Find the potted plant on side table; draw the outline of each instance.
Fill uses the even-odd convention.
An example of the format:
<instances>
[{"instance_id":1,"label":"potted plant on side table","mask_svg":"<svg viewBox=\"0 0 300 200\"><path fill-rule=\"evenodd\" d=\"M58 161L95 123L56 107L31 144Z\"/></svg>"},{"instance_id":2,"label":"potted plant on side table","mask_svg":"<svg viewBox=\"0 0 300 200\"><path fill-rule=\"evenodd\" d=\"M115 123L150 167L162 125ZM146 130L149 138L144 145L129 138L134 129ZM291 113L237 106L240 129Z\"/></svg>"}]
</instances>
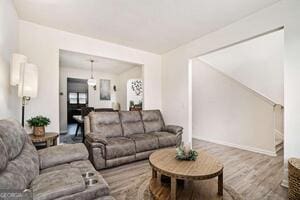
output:
<instances>
[{"instance_id":1,"label":"potted plant on side table","mask_svg":"<svg viewBox=\"0 0 300 200\"><path fill-rule=\"evenodd\" d=\"M40 137L45 135L45 126L49 125L50 123L50 119L46 117L42 116L37 116L35 117L30 118L32 119L27 120L27 124L28 123L30 127L33 127L33 135Z\"/></svg>"}]
</instances>

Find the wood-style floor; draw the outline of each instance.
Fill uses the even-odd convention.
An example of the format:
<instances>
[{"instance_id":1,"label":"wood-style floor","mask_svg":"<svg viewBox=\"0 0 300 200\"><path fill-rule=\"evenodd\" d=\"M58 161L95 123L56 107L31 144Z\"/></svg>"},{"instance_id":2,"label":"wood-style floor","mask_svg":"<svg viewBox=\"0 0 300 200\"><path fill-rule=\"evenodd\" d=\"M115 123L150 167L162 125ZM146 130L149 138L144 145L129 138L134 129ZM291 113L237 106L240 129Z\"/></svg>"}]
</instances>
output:
<instances>
[{"instance_id":1,"label":"wood-style floor","mask_svg":"<svg viewBox=\"0 0 300 200\"><path fill-rule=\"evenodd\" d=\"M276 200L287 199L287 189L283 188L280 184L283 177L283 153L276 157L272 157L265 155L242 150L225 146L194 139L193 140L193 149L201 148L205 150L209 153L217 157L224 165L224 183L235 189L235 191L241 195L244 199L255 200L261 200L265 199ZM116 197L118 200L118 196L124 192L128 191L129 187L134 187L134 184L139 177L145 174L150 173L151 169L147 160L145 160L113 168L100 171L100 172L109 184L111 189L111 195Z\"/></svg>"}]
</instances>

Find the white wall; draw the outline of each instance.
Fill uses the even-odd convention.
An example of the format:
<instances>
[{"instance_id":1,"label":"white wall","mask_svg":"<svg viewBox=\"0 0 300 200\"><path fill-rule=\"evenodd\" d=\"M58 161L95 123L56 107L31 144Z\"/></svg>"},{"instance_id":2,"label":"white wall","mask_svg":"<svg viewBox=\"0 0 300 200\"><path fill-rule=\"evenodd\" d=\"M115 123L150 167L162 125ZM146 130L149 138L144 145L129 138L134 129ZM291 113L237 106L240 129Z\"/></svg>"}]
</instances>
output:
<instances>
[{"instance_id":1,"label":"white wall","mask_svg":"<svg viewBox=\"0 0 300 200\"><path fill-rule=\"evenodd\" d=\"M27 56L31 62L36 63L39 68L39 86L38 97L32 100L29 106L26 114L26 118L35 115L40 114L48 116L52 121L51 125L47 127L47 130L59 132L59 49L78 52L98 56L120 60L143 65L143 74L145 93L144 105L146 109L161 108L161 56L154 54L126 47L86 37L42 26L21 20L19 28L20 30L19 44L20 52Z\"/></svg>"},{"instance_id":2,"label":"white wall","mask_svg":"<svg viewBox=\"0 0 300 200\"><path fill-rule=\"evenodd\" d=\"M276 4L253 14L226 27L180 47L169 52L163 55L162 60L163 65L162 72L162 97L163 113L167 123L173 123L183 125L184 129L184 139L187 140L191 134L190 128L188 125L189 118L188 107L189 97L188 67L189 59L196 57L208 52L225 46L257 35L283 26L285 27L284 68L284 95L285 117L285 150L284 154L285 160L293 156L300 157L300 151L299 147L300 139L300 108L299 104L300 100L300 58L299 54L300 50L300 42L299 38L300 32L300 26L299 22L300 14L300 1L296 0L283 0Z\"/></svg>"},{"instance_id":3,"label":"white wall","mask_svg":"<svg viewBox=\"0 0 300 200\"><path fill-rule=\"evenodd\" d=\"M0 106L1 104L0 111L0 119L5 118L14 118L19 119L19 110L20 106L19 101L17 95L17 88L10 86L9 82L10 82L9 78L10 76L9 72L10 68L10 59L12 53L17 53L18 47L18 34L19 30L18 25L18 17L15 9L13 4L11 0L0 0Z\"/></svg>"},{"instance_id":4,"label":"white wall","mask_svg":"<svg viewBox=\"0 0 300 200\"><path fill-rule=\"evenodd\" d=\"M200 57L199 58L222 72L238 81L246 86L276 103L283 105L284 103L283 78L284 34L284 30L279 30L238 44L205 55Z\"/></svg>"},{"instance_id":5,"label":"white wall","mask_svg":"<svg viewBox=\"0 0 300 200\"><path fill-rule=\"evenodd\" d=\"M188 67L189 59L196 57L208 52L234 43L283 26L282 9L284 3L278 3L270 7L247 17L221 29L171 51L163 55L162 60L162 98L163 112L166 117L167 123L176 123L182 125L184 128L184 134L183 138L187 141L191 134L190 127L188 127L188 122L189 118L188 111L188 90L189 86L188 81ZM173 101L173 97L176 97L176 101Z\"/></svg>"},{"instance_id":6,"label":"white wall","mask_svg":"<svg viewBox=\"0 0 300 200\"><path fill-rule=\"evenodd\" d=\"M271 155L276 155L274 141L274 119L273 104L258 95L238 82L218 71L209 65L197 59L193 59L192 66L193 78L192 76L193 92L193 137L196 138L241 148Z\"/></svg>"},{"instance_id":7,"label":"white wall","mask_svg":"<svg viewBox=\"0 0 300 200\"><path fill-rule=\"evenodd\" d=\"M284 9L285 33L285 54L284 83L285 97L284 102L285 100L284 108L285 106L284 127L284 152L285 164L287 163L287 159L293 157L300 157L300 115L300 108L299 104L300 100L300 58L299 54L300 50L300 26L299 22L300 16L300 1L296 0L289 0L285 5ZM287 165L285 168L285 182L287 182Z\"/></svg>"},{"instance_id":8,"label":"white wall","mask_svg":"<svg viewBox=\"0 0 300 200\"><path fill-rule=\"evenodd\" d=\"M90 107L99 108L112 108L112 102L114 102L118 101L117 96L117 92L113 92L113 85L116 85L117 89L119 87L118 84L119 83L118 79L118 75L109 73L105 73L98 71L94 71L94 77L97 81L96 90L93 89L93 87L89 87L88 90L89 95L88 98L88 104ZM60 95L60 103L59 101L60 107L60 132L66 132L67 130L67 102L68 96L67 98L68 93L67 92L67 78L71 78L88 79L90 78L90 71L82 69L80 69L60 67L59 74L60 79L59 82L59 92L63 92L63 95ZM100 100L100 86L99 88L100 83L100 79L107 79L111 80L111 100L107 101Z\"/></svg>"},{"instance_id":9,"label":"white wall","mask_svg":"<svg viewBox=\"0 0 300 200\"><path fill-rule=\"evenodd\" d=\"M142 67L135 67L120 74L118 80L119 78L119 87L117 88L118 94L118 102L120 103L121 109L122 110L127 110L127 81L130 79L143 79Z\"/></svg>"}]
</instances>

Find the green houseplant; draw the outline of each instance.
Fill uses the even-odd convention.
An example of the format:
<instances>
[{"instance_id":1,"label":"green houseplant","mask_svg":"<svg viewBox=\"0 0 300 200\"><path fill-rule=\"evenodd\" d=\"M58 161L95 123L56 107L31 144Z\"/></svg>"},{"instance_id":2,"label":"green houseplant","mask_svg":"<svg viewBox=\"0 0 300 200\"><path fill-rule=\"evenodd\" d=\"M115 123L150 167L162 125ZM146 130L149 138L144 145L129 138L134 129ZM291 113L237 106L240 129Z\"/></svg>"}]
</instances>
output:
<instances>
[{"instance_id":1,"label":"green houseplant","mask_svg":"<svg viewBox=\"0 0 300 200\"><path fill-rule=\"evenodd\" d=\"M28 123L30 127L33 127L33 134L36 136L44 136L45 134L45 126L49 125L50 123L50 119L46 117L42 116L38 116L34 117L30 118L32 119L27 120L27 124Z\"/></svg>"},{"instance_id":2,"label":"green houseplant","mask_svg":"<svg viewBox=\"0 0 300 200\"><path fill-rule=\"evenodd\" d=\"M198 152L192 149L191 149L190 145L184 145L183 141L180 146L176 148L176 157L174 157L178 160L195 161L197 159L198 153Z\"/></svg>"}]
</instances>

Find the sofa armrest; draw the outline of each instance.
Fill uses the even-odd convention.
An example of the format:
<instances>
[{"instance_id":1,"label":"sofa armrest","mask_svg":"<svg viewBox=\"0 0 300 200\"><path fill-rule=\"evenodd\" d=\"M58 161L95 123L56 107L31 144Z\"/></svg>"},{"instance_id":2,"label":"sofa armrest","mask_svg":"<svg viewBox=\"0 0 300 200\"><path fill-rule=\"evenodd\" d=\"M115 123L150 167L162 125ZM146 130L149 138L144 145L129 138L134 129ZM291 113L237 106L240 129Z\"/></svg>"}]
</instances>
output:
<instances>
[{"instance_id":1,"label":"sofa armrest","mask_svg":"<svg viewBox=\"0 0 300 200\"><path fill-rule=\"evenodd\" d=\"M167 131L168 132L176 135L176 147L179 147L181 144L182 140L183 128L179 126L175 125L167 125L166 127L165 125L164 131Z\"/></svg>"},{"instance_id":2,"label":"sofa armrest","mask_svg":"<svg viewBox=\"0 0 300 200\"><path fill-rule=\"evenodd\" d=\"M87 134L86 133L86 138L89 142L94 143L101 143L106 145L108 143L107 138L103 135L99 133L92 132Z\"/></svg>"},{"instance_id":3,"label":"sofa armrest","mask_svg":"<svg viewBox=\"0 0 300 200\"><path fill-rule=\"evenodd\" d=\"M175 125L169 125L165 126L164 130L171 133L178 135L181 135L183 132L183 128L179 126Z\"/></svg>"},{"instance_id":4,"label":"sofa armrest","mask_svg":"<svg viewBox=\"0 0 300 200\"><path fill-rule=\"evenodd\" d=\"M105 157L106 153L106 144L98 142L92 142L90 137L84 141L85 145L87 148L89 152L89 158L92 163L93 163L94 167L98 170L102 169L106 167L106 161Z\"/></svg>"},{"instance_id":5,"label":"sofa armrest","mask_svg":"<svg viewBox=\"0 0 300 200\"><path fill-rule=\"evenodd\" d=\"M88 159L89 154L84 144L78 143L80 144L67 144L55 146L44 149L38 150L40 165L40 169L43 169L51 167L62 164L73 162L73 161L86 160Z\"/></svg>"}]
</instances>

